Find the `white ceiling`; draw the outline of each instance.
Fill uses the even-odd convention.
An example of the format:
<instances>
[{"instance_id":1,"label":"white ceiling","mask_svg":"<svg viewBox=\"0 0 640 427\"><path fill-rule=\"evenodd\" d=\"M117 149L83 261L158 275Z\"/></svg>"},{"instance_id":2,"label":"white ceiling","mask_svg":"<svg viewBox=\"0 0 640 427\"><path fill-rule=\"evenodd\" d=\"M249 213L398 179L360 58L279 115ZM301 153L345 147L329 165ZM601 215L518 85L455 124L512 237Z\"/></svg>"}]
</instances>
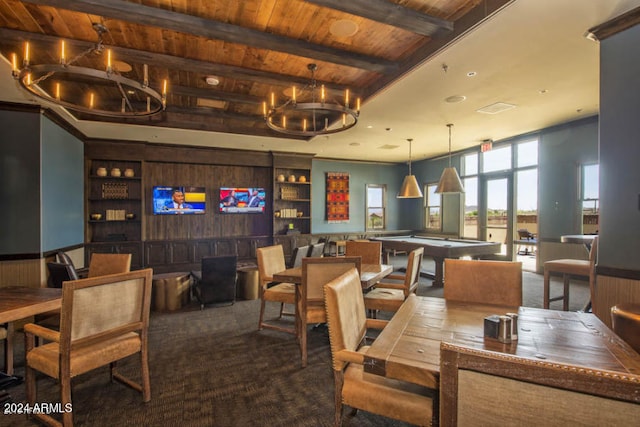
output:
<instances>
[{"instance_id":1,"label":"white ceiling","mask_svg":"<svg viewBox=\"0 0 640 427\"><path fill-rule=\"evenodd\" d=\"M402 162L408 159L409 147L406 138L413 138L412 155L413 160L435 157L446 153L448 148L448 123L453 123L452 149L456 151L478 145L485 139L499 140L597 114L599 90L599 44L584 37L587 30L640 5L640 0L516 0L363 105L358 125L350 130L325 137L317 137L309 142L260 137L126 125L70 120L82 133L91 138L107 138L215 147L314 153L324 158L392 162ZM5 60L0 65L0 100L12 102L35 102L22 92L10 76L9 62ZM496 102L514 104L515 108L493 115L479 113L475 111ZM447 104L446 97L464 95L465 101ZM56 107L56 111L68 117L65 112ZM474 77L467 77L468 72L476 72Z\"/></svg>"}]
</instances>

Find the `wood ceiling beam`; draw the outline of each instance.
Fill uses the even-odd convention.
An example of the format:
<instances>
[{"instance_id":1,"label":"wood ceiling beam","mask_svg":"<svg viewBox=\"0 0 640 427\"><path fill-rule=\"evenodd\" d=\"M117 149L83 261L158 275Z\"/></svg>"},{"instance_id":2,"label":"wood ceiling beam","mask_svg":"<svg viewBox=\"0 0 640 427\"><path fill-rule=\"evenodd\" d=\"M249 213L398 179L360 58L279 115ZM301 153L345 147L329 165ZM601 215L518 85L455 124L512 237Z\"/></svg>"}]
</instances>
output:
<instances>
[{"instance_id":1,"label":"wood ceiling beam","mask_svg":"<svg viewBox=\"0 0 640 427\"><path fill-rule=\"evenodd\" d=\"M269 85L284 86L289 86L295 83L302 86L309 84L309 79L300 77L284 75L240 67L227 65L151 52L109 45L117 58L126 62L143 64L176 70L186 70L207 75L212 74L222 77L257 82ZM56 49L61 38L42 34L0 28L0 40L16 43L21 43L26 41L35 42L50 49ZM83 51L95 46L95 43L72 39L64 38L68 49ZM318 84L324 84L327 89L343 91L348 87L327 82L318 81ZM352 92L357 93L357 89L351 88Z\"/></svg>"},{"instance_id":2,"label":"wood ceiling beam","mask_svg":"<svg viewBox=\"0 0 640 427\"><path fill-rule=\"evenodd\" d=\"M407 30L420 35L437 38L453 31L453 22L438 18L425 14L419 12L385 0L305 0L308 2L320 6L342 11L354 15Z\"/></svg>"},{"instance_id":3,"label":"wood ceiling beam","mask_svg":"<svg viewBox=\"0 0 640 427\"><path fill-rule=\"evenodd\" d=\"M305 41L278 35L265 33L261 31L157 8L119 0L23 0L30 3L97 15L113 19L166 29L207 38L226 41L264 49L278 51L300 56L385 74L389 74L397 70L398 66L393 62L352 52L330 48L325 46L310 43Z\"/></svg>"}]
</instances>

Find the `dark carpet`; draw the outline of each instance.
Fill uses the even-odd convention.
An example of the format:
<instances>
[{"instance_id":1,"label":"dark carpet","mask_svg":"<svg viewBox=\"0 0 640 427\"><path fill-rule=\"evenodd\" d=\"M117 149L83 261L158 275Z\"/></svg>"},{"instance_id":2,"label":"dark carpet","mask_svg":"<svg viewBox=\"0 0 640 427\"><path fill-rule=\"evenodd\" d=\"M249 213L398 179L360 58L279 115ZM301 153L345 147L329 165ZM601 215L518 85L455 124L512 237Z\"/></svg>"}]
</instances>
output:
<instances>
[{"instance_id":1,"label":"dark carpet","mask_svg":"<svg viewBox=\"0 0 640 427\"><path fill-rule=\"evenodd\" d=\"M150 403L143 404L141 394L118 383L110 383L107 367L74 378L72 383L74 424L80 426L333 426L333 380L327 331L325 327L309 328L308 367L301 369L299 350L293 335L269 330L257 331L259 300L236 302L233 306L200 308L196 303L178 312L152 313L149 332L151 387L152 397ZM524 306L540 307L542 302L542 277L537 274L524 272ZM346 409L343 421L343 426L405 426L405 424L361 411L353 418ZM42 376L38 380L38 403L59 403L59 388L55 380ZM588 296L588 284L572 285L572 310L580 309ZM38 424L24 415L1 414L0 425L31 426ZM16 337L16 375L24 375L24 357L21 334ZM442 289L432 288L430 280L422 278L418 294L441 297ZM138 363L134 357L121 362L121 370L138 379ZM24 384L10 389L14 403L25 403ZM275 304L268 304L267 318L275 318L279 307ZM394 264L402 266L406 258L394 257ZM429 261L425 260L425 268L430 269Z\"/></svg>"}]
</instances>

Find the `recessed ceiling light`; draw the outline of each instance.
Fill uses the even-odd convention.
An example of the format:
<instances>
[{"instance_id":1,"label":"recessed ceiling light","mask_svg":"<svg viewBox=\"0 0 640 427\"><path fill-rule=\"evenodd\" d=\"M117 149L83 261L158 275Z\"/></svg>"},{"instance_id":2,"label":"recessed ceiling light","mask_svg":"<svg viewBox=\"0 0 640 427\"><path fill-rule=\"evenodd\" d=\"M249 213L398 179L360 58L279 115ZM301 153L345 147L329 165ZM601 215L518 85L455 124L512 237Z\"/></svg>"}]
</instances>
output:
<instances>
[{"instance_id":1,"label":"recessed ceiling light","mask_svg":"<svg viewBox=\"0 0 640 427\"><path fill-rule=\"evenodd\" d=\"M475 77L477 74L477 72L473 71L471 71L467 73L467 77Z\"/></svg>"},{"instance_id":2,"label":"recessed ceiling light","mask_svg":"<svg viewBox=\"0 0 640 427\"><path fill-rule=\"evenodd\" d=\"M329 30L331 34L337 37L349 37L354 35L358 30L358 25L354 21L346 19L337 20L332 23Z\"/></svg>"},{"instance_id":3,"label":"recessed ceiling light","mask_svg":"<svg viewBox=\"0 0 640 427\"><path fill-rule=\"evenodd\" d=\"M537 92L539 92L539 94L544 94L548 93L548 90L546 89L541 89Z\"/></svg>"},{"instance_id":4,"label":"recessed ceiling light","mask_svg":"<svg viewBox=\"0 0 640 427\"><path fill-rule=\"evenodd\" d=\"M460 95L455 95L447 98L444 100L448 103L456 103L464 101L466 98L466 96Z\"/></svg>"},{"instance_id":5,"label":"recessed ceiling light","mask_svg":"<svg viewBox=\"0 0 640 427\"><path fill-rule=\"evenodd\" d=\"M373 125L367 125L366 128L368 129L372 129L373 127Z\"/></svg>"}]
</instances>

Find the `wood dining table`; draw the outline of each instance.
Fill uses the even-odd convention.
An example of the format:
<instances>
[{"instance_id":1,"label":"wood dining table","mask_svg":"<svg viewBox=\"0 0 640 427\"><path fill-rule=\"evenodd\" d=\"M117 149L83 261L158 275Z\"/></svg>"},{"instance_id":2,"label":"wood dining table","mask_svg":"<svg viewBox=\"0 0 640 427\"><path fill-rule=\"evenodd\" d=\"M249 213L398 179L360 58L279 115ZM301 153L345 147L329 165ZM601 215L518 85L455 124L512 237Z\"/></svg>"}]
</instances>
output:
<instances>
[{"instance_id":1,"label":"wood dining table","mask_svg":"<svg viewBox=\"0 0 640 427\"><path fill-rule=\"evenodd\" d=\"M574 365L616 372L640 374L640 359L630 346L614 333L592 313L558 311L526 307L513 307L449 301L441 298L423 297L412 295L405 302L372 344L365 355L364 368L367 372L422 385L434 389L439 389L440 379L440 342L448 342L468 347L511 354L530 359ZM518 340L505 345L497 340L484 337L484 318L495 314L502 315L510 312L518 313Z\"/></svg>"},{"instance_id":2,"label":"wood dining table","mask_svg":"<svg viewBox=\"0 0 640 427\"><path fill-rule=\"evenodd\" d=\"M0 287L0 324L10 323L22 319L49 311L60 309L62 300L62 290L57 288L34 288L19 286L12 286L8 287ZM9 384L21 383L22 378L0 372L0 377L4 383ZM13 364L13 353L7 355L9 363ZM8 394L4 392L3 399L8 398Z\"/></svg>"}]
</instances>

